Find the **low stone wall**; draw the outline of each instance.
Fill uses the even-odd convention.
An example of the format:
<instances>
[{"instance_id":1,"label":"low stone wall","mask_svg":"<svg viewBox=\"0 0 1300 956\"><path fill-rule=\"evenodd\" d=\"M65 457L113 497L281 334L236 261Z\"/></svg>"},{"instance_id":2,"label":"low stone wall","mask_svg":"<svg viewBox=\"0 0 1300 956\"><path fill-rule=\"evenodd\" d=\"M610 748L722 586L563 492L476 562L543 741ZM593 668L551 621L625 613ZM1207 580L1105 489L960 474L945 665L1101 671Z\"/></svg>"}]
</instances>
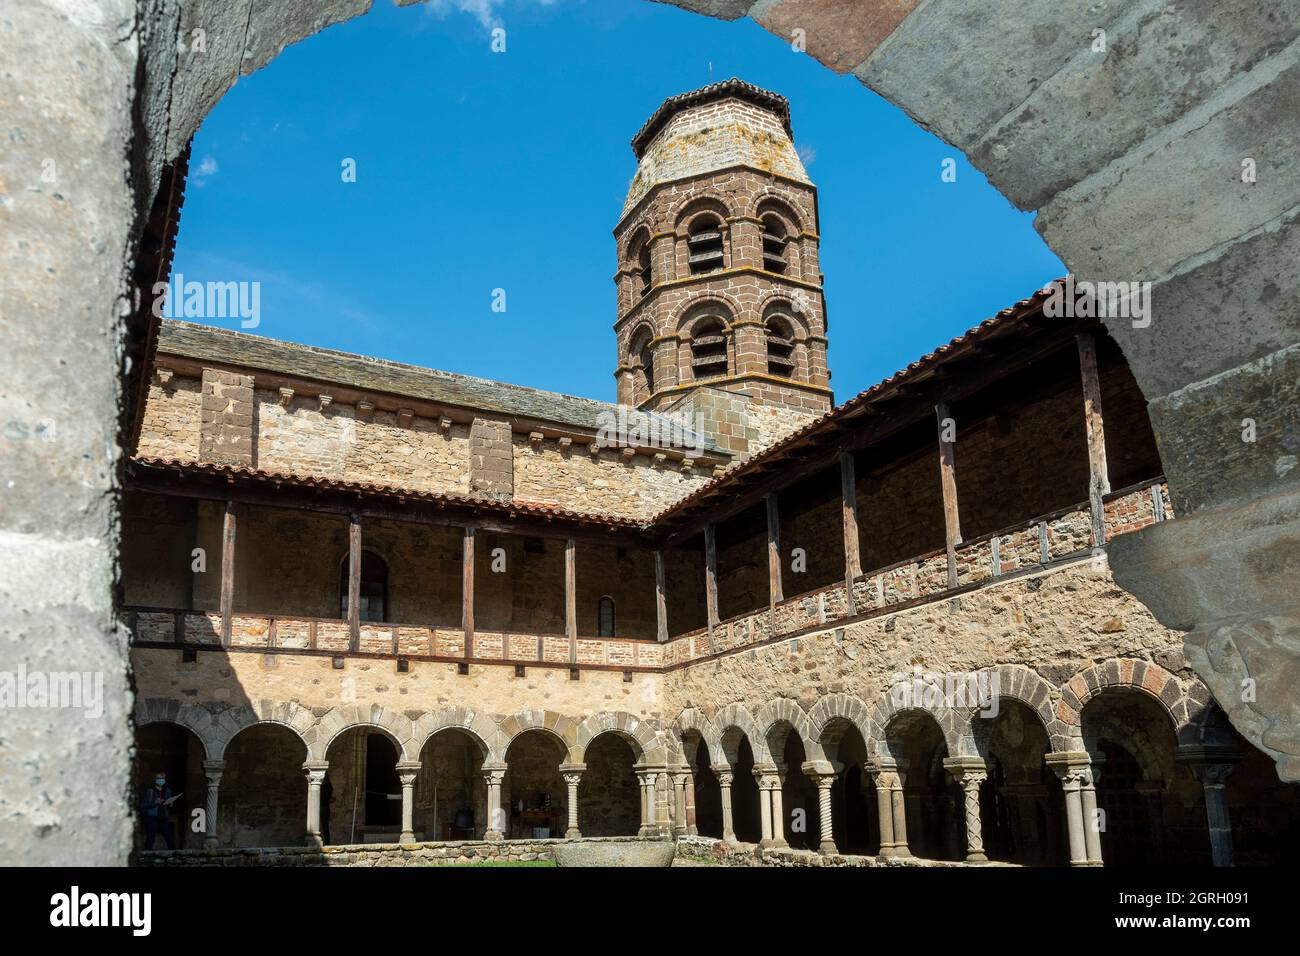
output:
<instances>
[{"instance_id":1,"label":"low stone wall","mask_svg":"<svg viewBox=\"0 0 1300 956\"><path fill-rule=\"evenodd\" d=\"M138 852L133 865L144 867L174 866L227 867L266 866L314 867L325 866L348 867L468 865L478 863L553 862L553 847L565 841L551 840L456 841L407 844L359 844L318 847L222 848L207 850L150 851ZM589 842L610 843L648 842L635 837L595 838Z\"/></svg>"},{"instance_id":2,"label":"low stone wall","mask_svg":"<svg viewBox=\"0 0 1300 956\"><path fill-rule=\"evenodd\" d=\"M723 866L758 867L964 867L972 865L962 862L914 858L889 858L874 856L833 854L825 855L812 851L787 848L763 848L756 845L743 843L731 844L711 838L685 837L678 840L678 859ZM1011 864L979 864L1003 866Z\"/></svg>"}]
</instances>

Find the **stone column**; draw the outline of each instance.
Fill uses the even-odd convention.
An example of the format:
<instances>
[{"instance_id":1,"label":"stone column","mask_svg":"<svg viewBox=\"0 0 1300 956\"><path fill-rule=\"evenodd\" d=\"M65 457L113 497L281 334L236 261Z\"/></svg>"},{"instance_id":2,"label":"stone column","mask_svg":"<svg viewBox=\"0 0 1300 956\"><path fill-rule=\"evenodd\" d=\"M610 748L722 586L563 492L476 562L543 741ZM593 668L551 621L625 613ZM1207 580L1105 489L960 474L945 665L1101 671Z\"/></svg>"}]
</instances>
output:
<instances>
[{"instance_id":1,"label":"stone column","mask_svg":"<svg viewBox=\"0 0 1300 956\"><path fill-rule=\"evenodd\" d=\"M785 837L785 825L786 817L783 805L783 789L786 778L785 765L779 765L770 792L772 820L772 846L777 847L785 847L789 845Z\"/></svg>"},{"instance_id":2,"label":"stone column","mask_svg":"<svg viewBox=\"0 0 1300 956\"><path fill-rule=\"evenodd\" d=\"M582 838L578 822L578 790L583 771L585 771L585 764L565 764L559 768L566 785L567 793L567 828L565 834L565 840L577 840Z\"/></svg>"},{"instance_id":3,"label":"stone column","mask_svg":"<svg viewBox=\"0 0 1300 956\"><path fill-rule=\"evenodd\" d=\"M761 830L760 846L764 848L773 846L773 831L771 791L774 785L775 774L770 767L755 767L752 772L758 782L759 792Z\"/></svg>"},{"instance_id":4,"label":"stone column","mask_svg":"<svg viewBox=\"0 0 1300 956\"><path fill-rule=\"evenodd\" d=\"M1189 765L1193 774L1203 787L1213 865L1217 867L1229 867L1234 865L1231 827L1226 797L1226 778L1243 756L1241 752L1231 748L1203 746L1181 746L1176 753L1175 761Z\"/></svg>"},{"instance_id":5,"label":"stone column","mask_svg":"<svg viewBox=\"0 0 1300 956\"><path fill-rule=\"evenodd\" d=\"M673 833L674 838L689 835L686 794L691 777L689 771L683 768L673 771L670 776L672 784L674 796Z\"/></svg>"},{"instance_id":6,"label":"stone column","mask_svg":"<svg viewBox=\"0 0 1300 956\"><path fill-rule=\"evenodd\" d=\"M320 795L322 787L329 765L325 762L314 763L307 762L303 764L303 769L307 776L308 784L307 825L306 846L322 846Z\"/></svg>"},{"instance_id":7,"label":"stone column","mask_svg":"<svg viewBox=\"0 0 1300 956\"><path fill-rule=\"evenodd\" d=\"M224 761L205 760L202 765L207 780L206 789L204 848L211 849L216 848L218 844L217 835L217 821L219 786L225 765ZM181 825L186 826L188 822L182 819Z\"/></svg>"},{"instance_id":8,"label":"stone column","mask_svg":"<svg viewBox=\"0 0 1300 956\"><path fill-rule=\"evenodd\" d=\"M715 767L714 772L719 784L722 815L723 840L728 843L737 843L733 823L732 796L732 784L735 773L728 768Z\"/></svg>"},{"instance_id":9,"label":"stone column","mask_svg":"<svg viewBox=\"0 0 1300 956\"><path fill-rule=\"evenodd\" d=\"M485 765L482 770L487 789L488 820L483 839L491 841L498 841L505 838L506 826L506 816L501 805L501 791L506 769L504 765Z\"/></svg>"},{"instance_id":10,"label":"stone column","mask_svg":"<svg viewBox=\"0 0 1300 956\"><path fill-rule=\"evenodd\" d=\"M408 844L416 842L413 826L414 794L414 787L421 765L419 761L412 762L399 762L396 767L398 773L401 786L402 807L401 812L401 833L399 837L399 843Z\"/></svg>"},{"instance_id":11,"label":"stone column","mask_svg":"<svg viewBox=\"0 0 1300 956\"><path fill-rule=\"evenodd\" d=\"M1092 866L1102 866L1102 857L1100 845L1100 833L1101 821L1096 802L1095 780L1099 770L1094 764L1079 769L1080 783L1080 800L1084 823L1084 838L1088 864Z\"/></svg>"},{"instance_id":12,"label":"stone column","mask_svg":"<svg viewBox=\"0 0 1300 956\"><path fill-rule=\"evenodd\" d=\"M893 830L893 821L890 790L889 773L878 767L868 766L863 769L873 778L880 837L879 856L890 856L896 845Z\"/></svg>"},{"instance_id":13,"label":"stone column","mask_svg":"<svg viewBox=\"0 0 1300 956\"><path fill-rule=\"evenodd\" d=\"M659 835L655 789L658 775L656 771L646 770L637 771L641 789L641 825L637 835L641 837L654 837Z\"/></svg>"},{"instance_id":14,"label":"stone column","mask_svg":"<svg viewBox=\"0 0 1300 956\"><path fill-rule=\"evenodd\" d=\"M944 768L962 788L963 793L966 851L966 861L972 863L988 862L983 848L982 825L980 811L980 787L987 778L987 772L983 759L976 757L946 758L943 762Z\"/></svg>"},{"instance_id":15,"label":"stone column","mask_svg":"<svg viewBox=\"0 0 1300 956\"><path fill-rule=\"evenodd\" d=\"M877 778L878 799L888 796L888 819L892 840L888 848L884 846L885 818L885 808L880 808L882 827L882 856L905 858L912 856L908 844L903 786L905 769L904 765L896 760L890 761L882 760Z\"/></svg>"},{"instance_id":16,"label":"stone column","mask_svg":"<svg viewBox=\"0 0 1300 956\"><path fill-rule=\"evenodd\" d=\"M805 773L816 785L818 789L819 826L820 834L819 852L826 855L838 854L838 849L834 841L832 806L831 796L833 783L836 777L836 771L817 765L810 767L805 765Z\"/></svg>"},{"instance_id":17,"label":"stone column","mask_svg":"<svg viewBox=\"0 0 1300 956\"><path fill-rule=\"evenodd\" d=\"M1067 828L1071 866L1101 865L1099 846L1095 850L1095 857L1090 855L1087 831L1092 830L1091 842L1098 840L1095 810L1095 795L1089 755L1081 750L1048 754L1045 759L1047 764L1057 775L1061 782L1065 797ZM1083 792L1085 778L1090 795L1091 809L1090 819L1086 819Z\"/></svg>"}]
</instances>

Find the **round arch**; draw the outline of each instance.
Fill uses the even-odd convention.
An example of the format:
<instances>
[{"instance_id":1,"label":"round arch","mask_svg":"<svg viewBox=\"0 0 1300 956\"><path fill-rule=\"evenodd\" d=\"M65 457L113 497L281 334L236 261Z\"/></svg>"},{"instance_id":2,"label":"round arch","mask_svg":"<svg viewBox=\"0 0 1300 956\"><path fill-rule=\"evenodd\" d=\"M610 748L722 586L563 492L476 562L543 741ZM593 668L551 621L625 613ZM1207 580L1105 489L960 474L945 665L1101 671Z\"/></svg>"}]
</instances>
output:
<instances>
[{"instance_id":1,"label":"round arch","mask_svg":"<svg viewBox=\"0 0 1300 956\"><path fill-rule=\"evenodd\" d=\"M378 705L369 707L353 706L334 708L321 718L316 729L315 740L309 742L309 761L320 762L326 761L329 749L336 739L348 731L357 728L366 728L380 732L389 737L397 749L399 762L412 760L412 722L406 716Z\"/></svg>"}]
</instances>

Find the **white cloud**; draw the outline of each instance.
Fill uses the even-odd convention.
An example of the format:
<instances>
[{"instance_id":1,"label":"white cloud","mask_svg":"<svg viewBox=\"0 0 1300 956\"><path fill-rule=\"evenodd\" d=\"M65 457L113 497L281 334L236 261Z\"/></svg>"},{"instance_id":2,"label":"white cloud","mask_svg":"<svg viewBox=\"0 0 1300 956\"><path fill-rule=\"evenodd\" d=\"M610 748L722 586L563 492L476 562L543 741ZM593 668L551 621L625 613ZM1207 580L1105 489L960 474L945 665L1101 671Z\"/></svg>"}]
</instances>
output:
<instances>
[{"instance_id":1,"label":"white cloud","mask_svg":"<svg viewBox=\"0 0 1300 956\"><path fill-rule=\"evenodd\" d=\"M201 187L206 184L207 180L219 171L219 165L213 156L205 155L189 174L189 179L196 185Z\"/></svg>"},{"instance_id":2,"label":"white cloud","mask_svg":"<svg viewBox=\"0 0 1300 956\"><path fill-rule=\"evenodd\" d=\"M797 147L798 156L805 166L811 166L815 160L817 153L815 148L806 144L802 144Z\"/></svg>"},{"instance_id":3,"label":"white cloud","mask_svg":"<svg viewBox=\"0 0 1300 956\"><path fill-rule=\"evenodd\" d=\"M425 11L431 15L440 18L457 11L473 15L485 29L490 29L504 25L497 11L505 5L505 0L425 0ZM558 0L532 0L544 6L552 5Z\"/></svg>"}]
</instances>

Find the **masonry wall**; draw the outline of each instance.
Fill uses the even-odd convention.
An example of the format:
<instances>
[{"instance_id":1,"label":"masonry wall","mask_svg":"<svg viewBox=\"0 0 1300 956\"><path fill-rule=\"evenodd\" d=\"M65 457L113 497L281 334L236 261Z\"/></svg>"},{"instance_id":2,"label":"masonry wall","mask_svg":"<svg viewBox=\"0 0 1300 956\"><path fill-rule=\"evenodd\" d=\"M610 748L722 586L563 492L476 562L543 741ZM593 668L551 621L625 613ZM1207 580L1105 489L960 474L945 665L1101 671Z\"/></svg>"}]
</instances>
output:
<instances>
[{"instance_id":1,"label":"masonry wall","mask_svg":"<svg viewBox=\"0 0 1300 956\"><path fill-rule=\"evenodd\" d=\"M480 432L499 437L503 428L508 436L503 460L484 455L479 472L475 471L470 422L452 422L444 429L441 419L416 415L403 424L395 411L378 408L363 414L355 405L332 402L323 408L317 396L294 396L286 405L277 391L263 388L252 390L252 421L248 427L250 455L238 462L261 470L393 486L441 494L489 494L576 511L645 520L714 477L712 464L696 460L691 468L683 468L680 451L656 459L654 452L641 452L629 462L618 449L603 449L594 457L580 438L563 450L557 436L533 443L526 432L510 434L504 421L480 422ZM189 462L212 459L201 454L200 425L203 398L199 379L178 375L150 386L138 455ZM495 464L490 475L484 469L489 458Z\"/></svg>"}]
</instances>

